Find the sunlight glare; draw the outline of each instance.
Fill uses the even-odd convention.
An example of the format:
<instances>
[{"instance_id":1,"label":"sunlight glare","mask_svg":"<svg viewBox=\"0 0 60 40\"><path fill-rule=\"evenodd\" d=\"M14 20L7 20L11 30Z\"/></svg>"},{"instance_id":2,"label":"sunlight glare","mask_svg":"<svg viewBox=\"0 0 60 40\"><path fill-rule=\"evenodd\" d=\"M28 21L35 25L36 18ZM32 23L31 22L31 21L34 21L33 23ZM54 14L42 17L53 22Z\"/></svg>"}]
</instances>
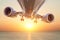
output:
<instances>
[{"instance_id":1,"label":"sunlight glare","mask_svg":"<svg viewBox=\"0 0 60 40\"><path fill-rule=\"evenodd\" d=\"M26 30L30 30L30 31L34 29L34 22L31 20L26 20L25 19L24 24Z\"/></svg>"},{"instance_id":2,"label":"sunlight glare","mask_svg":"<svg viewBox=\"0 0 60 40\"><path fill-rule=\"evenodd\" d=\"M33 26L34 25L30 22L27 22L25 25L27 29L31 29Z\"/></svg>"}]
</instances>

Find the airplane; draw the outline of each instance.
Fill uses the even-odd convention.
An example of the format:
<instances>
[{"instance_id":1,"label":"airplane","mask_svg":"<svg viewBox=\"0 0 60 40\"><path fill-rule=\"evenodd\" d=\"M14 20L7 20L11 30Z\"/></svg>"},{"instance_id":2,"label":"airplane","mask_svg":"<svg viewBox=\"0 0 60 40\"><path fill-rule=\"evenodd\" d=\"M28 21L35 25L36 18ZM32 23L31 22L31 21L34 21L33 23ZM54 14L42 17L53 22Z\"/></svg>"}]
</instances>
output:
<instances>
[{"instance_id":1,"label":"airplane","mask_svg":"<svg viewBox=\"0 0 60 40\"><path fill-rule=\"evenodd\" d=\"M50 13L46 14L47 15L42 16L39 14L37 14L37 12L41 6L42 6L45 1L46 0L17 0L21 7L23 11L24 12L16 12L13 8L9 7L6 7L4 10L4 14L9 17L16 17L17 15L21 16L21 21L24 21L24 17L29 19L29 18L33 20L34 20L34 21L36 24L38 19L42 19L42 21L46 21L44 22L49 23L53 21L54 19L54 15Z\"/></svg>"}]
</instances>

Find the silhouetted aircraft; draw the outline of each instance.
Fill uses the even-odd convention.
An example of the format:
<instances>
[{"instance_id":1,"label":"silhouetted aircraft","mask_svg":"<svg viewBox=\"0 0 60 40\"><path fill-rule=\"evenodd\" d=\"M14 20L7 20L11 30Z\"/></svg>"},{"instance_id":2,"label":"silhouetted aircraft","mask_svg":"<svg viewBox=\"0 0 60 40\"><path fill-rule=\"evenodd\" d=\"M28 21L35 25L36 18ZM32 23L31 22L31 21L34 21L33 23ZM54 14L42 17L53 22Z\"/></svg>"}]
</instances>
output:
<instances>
[{"instance_id":1,"label":"silhouetted aircraft","mask_svg":"<svg viewBox=\"0 0 60 40\"><path fill-rule=\"evenodd\" d=\"M17 12L14 10L12 10L14 9L10 7L6 7L4 10L5 15L9 17L16 17L18 15L22 16L21 17L21 21L24 21L24 16L25 18L29 18L33 20L35 20L33 21L37 23L37 20L41 18L42 20L48 23L52 22L54 20L54 16L50 13L49 13L44 16L39 15L41 14L37 14L37 12L41 6L42 6L45 1L46 0L17 0L21 7L23 11L24 12Z\"/></svg>"}]
</instances>

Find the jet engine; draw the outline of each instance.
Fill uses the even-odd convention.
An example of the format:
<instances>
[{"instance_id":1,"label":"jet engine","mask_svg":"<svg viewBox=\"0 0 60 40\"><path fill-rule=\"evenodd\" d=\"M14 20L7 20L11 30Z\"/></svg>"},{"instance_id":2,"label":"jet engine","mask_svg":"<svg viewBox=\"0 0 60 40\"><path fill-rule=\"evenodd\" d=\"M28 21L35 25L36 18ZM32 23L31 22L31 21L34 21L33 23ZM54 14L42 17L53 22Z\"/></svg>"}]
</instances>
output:
<instances>
[{"instance_id":1,"label":"jet engine","mask_svg":"<svg viewBox=\"0 0 60 40\"><path fill-rule=\"evenodd\" d=\"M16 17L17 16L17 12L14 10L12 10L14 9L10 7L6 7L4 11L5 15L9 17Z\"/></svg>"},{"instance_id":2,"label":"jet engine","mask_svg":"<svg viewBox=\"0 0 60 40\"><path fill-rule=\"evenodd\" d=\"M54 16L51 14L50 13L46 14L46 15L42 17L42 20L48 23L52 22L54 20Z\"/></svg>"}]
</instances>

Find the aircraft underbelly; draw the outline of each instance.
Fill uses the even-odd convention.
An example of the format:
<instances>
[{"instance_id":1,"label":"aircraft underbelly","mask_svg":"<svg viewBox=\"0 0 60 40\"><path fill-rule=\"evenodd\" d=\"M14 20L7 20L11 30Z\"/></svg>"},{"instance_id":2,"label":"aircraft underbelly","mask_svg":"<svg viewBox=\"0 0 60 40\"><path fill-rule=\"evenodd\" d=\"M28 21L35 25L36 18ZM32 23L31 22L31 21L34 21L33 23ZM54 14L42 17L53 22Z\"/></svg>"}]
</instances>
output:
<instances>
[{"instance_id":1,"label":"aircraft underbelly","mask_svg":"<svg viewBox=\"0 0 60 40\"><path fill-rule=\"evenodd\" d=\"M24 0L25 10L27 13L32 13L35 2L35 0L27 0L29 1L25 0Z\"/></svg>"},{"instance_id":2,"label":"aircraft underbelly","mask_svg":"<svg viewBox=\"0 0 60 40\"><path fill-rule=\"evenodd\" d=\"M19 3L21 7L26 13L30 13L38 11L38 10L44 2L46 0L18 0Z\"/></svg>"}]
</instances>

